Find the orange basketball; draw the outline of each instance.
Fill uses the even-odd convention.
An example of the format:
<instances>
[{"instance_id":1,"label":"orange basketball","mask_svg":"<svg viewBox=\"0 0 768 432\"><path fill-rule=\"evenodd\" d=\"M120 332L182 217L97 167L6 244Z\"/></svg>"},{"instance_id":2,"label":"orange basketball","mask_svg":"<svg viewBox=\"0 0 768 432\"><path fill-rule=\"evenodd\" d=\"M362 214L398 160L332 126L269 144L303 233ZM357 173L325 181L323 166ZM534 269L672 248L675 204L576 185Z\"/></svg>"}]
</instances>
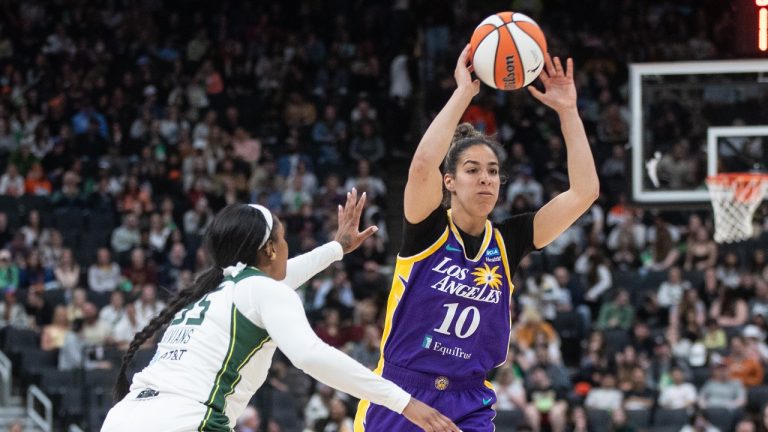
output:
<instances>
[{"instance_id":1,"label":"orange basketball","mask_svg":"<svg viewBox=\"0 0 768 432\"><path fill-rule=\"evenodd\" d=\"M524 14L513 12L502 12L490 16L483 20L473 33L470 43L470 56L475 73L480 80L490 87L503 90L515 90L528 85L542 72L544 64L544 55L547 51L546 38L537 23Z\"/></svg>"}]
</instances>

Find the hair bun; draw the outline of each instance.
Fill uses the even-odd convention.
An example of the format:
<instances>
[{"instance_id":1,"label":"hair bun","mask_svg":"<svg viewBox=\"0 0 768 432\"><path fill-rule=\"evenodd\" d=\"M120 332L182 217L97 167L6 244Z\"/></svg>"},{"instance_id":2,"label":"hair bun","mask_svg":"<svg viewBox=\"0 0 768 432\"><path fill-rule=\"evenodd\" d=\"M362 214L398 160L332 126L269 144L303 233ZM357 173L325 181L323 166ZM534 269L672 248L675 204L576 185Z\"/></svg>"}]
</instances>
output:
<instances>
[{"instance_id":1,"label":"hair bun","mask_svg":"<svg viewBox=\"0 0 768 432\"><path fill-rule=\"evenodd\" d=\"M453 141L460 140L466 138L481 137L484 135L475 129L470 123L465 122L458 125L454 133Z\"/></svg>"}]
</instances>

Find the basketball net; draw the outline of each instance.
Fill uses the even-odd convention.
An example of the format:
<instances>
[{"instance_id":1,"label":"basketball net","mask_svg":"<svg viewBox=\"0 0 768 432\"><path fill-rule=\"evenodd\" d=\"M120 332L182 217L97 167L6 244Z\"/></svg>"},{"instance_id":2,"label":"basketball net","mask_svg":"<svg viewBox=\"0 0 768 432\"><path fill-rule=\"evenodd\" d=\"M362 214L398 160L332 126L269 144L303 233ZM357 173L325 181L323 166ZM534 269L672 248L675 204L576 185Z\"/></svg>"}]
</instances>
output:
<instances>
[{"instance_id":1,"label":"basketball net","mask_svg":"<svg viewBox=\"0 0 768 432\"><path fill-rule=\"evenodd\" d=\"M753 233L753 226L752 222L754 213L768 191L768 175L747 173L729 173L707 177L706 182L714 211L715 221L715 230L714 239L717 243L742 241L751 238Z\"/></svg>"}]
</instances>

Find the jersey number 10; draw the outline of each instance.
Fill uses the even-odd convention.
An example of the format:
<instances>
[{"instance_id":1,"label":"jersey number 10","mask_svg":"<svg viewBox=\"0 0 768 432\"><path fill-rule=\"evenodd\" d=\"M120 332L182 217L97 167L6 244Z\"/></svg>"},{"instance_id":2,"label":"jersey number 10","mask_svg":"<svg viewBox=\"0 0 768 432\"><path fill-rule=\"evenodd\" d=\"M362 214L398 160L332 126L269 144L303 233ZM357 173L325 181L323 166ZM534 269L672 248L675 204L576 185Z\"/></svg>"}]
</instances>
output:
<instances>
[{"instance_id":1,"label":"jersey number 10","mask_svg":"<svg viewBox=\"0 0 768 432\"><path fill-rule=\"evenodd\" d=\"M463 339L472 336L480 325L480 313L477 307L473 306L470 306L463 309L459 315L454 327L454 332L456 336ZM447 335L451 335L451 324L453 323L459 303L452 303L450 304L444 304L443 307L448 309L445 317L440 327L435 329L436 332ZM466 331L462 331L466 322L471 312L472 315L471 322Z\"/></svg>"}]
</instances>

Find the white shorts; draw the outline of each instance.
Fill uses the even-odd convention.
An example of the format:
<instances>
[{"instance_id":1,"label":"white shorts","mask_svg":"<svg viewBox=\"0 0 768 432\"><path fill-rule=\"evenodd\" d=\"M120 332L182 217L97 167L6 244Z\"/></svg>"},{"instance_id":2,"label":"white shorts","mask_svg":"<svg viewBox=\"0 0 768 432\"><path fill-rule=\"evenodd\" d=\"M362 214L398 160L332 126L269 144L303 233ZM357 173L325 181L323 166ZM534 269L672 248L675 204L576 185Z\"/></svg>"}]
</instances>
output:
<instances>
[{"instance_id":1,"label":"white shorts","mask_svg":"<svg viewBox=\"0 0 768 432\"><path fill-rule=\"evenodd\" d=\"M103 432L132 432L136 431L149 432L190 432L197 431L207 411L207 407L201 403L182 396L161 393L148 397L146 392L142 398L137 398L145 389L132 391L109 411L101 430Z\"/></svg>"}]
</instances>

